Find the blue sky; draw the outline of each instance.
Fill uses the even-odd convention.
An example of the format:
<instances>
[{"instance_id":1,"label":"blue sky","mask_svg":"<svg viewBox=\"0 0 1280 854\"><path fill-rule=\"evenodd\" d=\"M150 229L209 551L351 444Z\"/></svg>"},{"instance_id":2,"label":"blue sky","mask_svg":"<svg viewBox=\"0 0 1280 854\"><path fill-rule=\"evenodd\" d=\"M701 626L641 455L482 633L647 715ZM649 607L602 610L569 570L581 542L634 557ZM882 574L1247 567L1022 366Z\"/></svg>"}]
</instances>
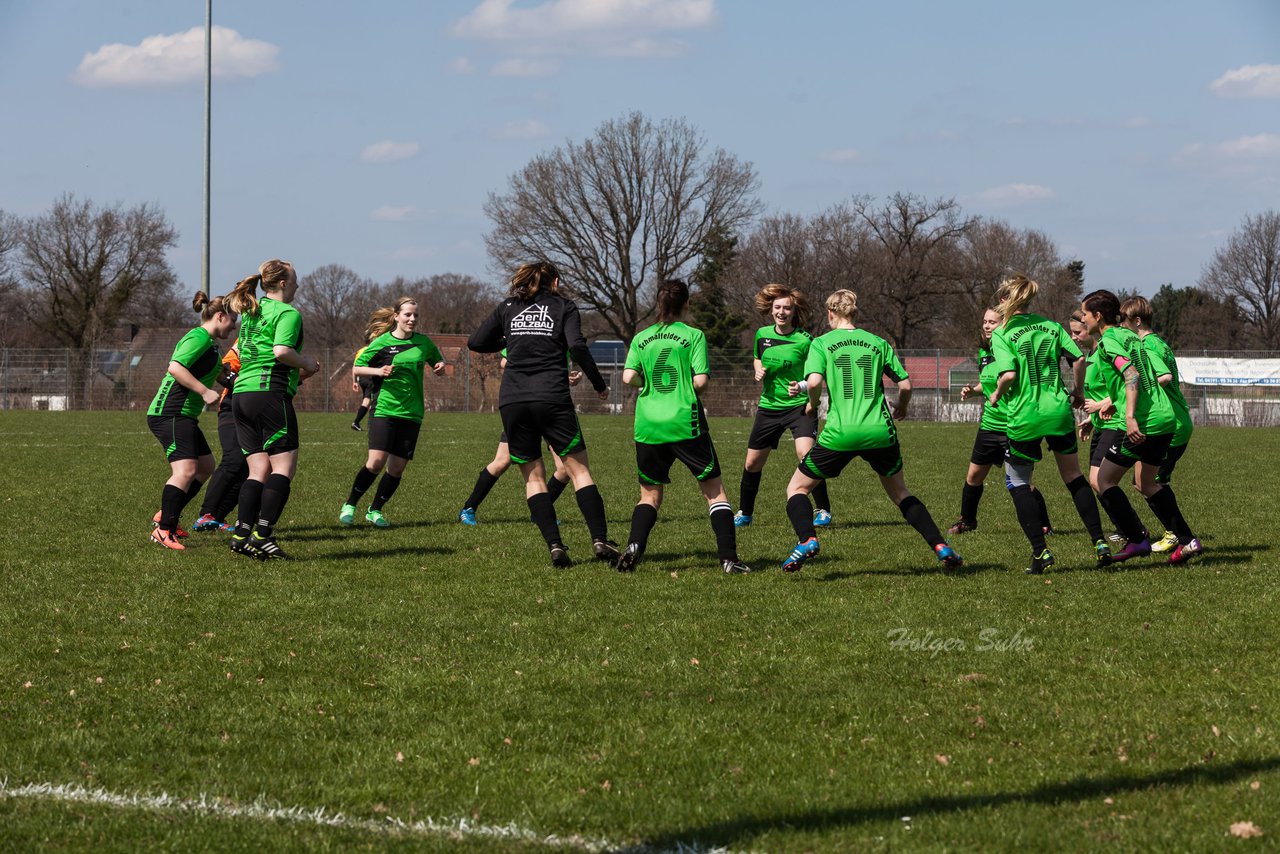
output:
<instances>
[{"instance_id":1,"label":"blue sky","mask_svg":"<svg viewBox=\"0 0 1280 854\"><path fill-rule=\"evenodd\" d=\"M755 164L766 212L814 214L857 193L954 196L966 211L1045 231L1065 254L1085 260L1088 286L1153 290L1164 282L1192 285L1214 250L1246 215L1280 207L1280 0L1078 0L1074 3L766 0L367 0L214 0L215 40L212 279L217 294L269 257L291 258L302 271L337 262L378 281L456 271L496 281L483 246L485 199L533 156L630 111L687 118L715 145ZM0 0L0 98L7 118L0 139L0 210L36 215L64 192L108 203L159 205L182 235L170 259L187 291L198 287L202 207L204 0Z\"/></svg>"}]
</instances>

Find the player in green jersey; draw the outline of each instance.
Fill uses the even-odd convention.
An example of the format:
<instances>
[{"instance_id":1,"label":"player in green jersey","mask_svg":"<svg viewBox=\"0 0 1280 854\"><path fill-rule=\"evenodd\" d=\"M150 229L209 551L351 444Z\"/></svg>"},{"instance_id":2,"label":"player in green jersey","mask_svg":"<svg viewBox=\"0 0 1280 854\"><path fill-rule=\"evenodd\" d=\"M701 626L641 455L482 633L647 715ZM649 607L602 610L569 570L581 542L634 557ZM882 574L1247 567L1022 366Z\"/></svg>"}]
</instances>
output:
<instances>
[{"instance_id":1,"label":"player in green jersey","mask_svg":"<svg viewBox=\"0 0 1280 854\"><path fill-rule=\"evenodd\" d=\"M239 340L241 367L235 383L232 397L239 443L249 465L249 474L241 487L238 505L239 517L229 545L233 552L263 560L288 558L274 537L274 528L287 501L297 464L298 427L292 401L299 383L319 370L318 360L300 352L303 345L303 326L300 314L291 305L299 285L293 264L274 258L262 264L257 274L239 281L228 298L231 308L242 316ZM254 294L259 284L265 294L260 301Z\"/></svg>"},{"instance_id":2,"label":"player in green jersey","mask_svg":"<svg viewBox=\"0 0 1280 854\"><path fill-rule=\"evenodd\" d=\"M353 392L361 393L361 400L354 419L351 425L352 430L358 432L362 431L361 421L368 414L370 405L370 393L373 379L367 376L358 375L355 370L357 361L366 348L362 347L352 356L352 368L351 375Z\"/></svg>"},{"instance_id":3,"label":"player in green jersey","mask_svg":"<svg viewBox=\"0 0 1280 854\"><path fill-rule=\"evenodd\" d=\"M164 378L147 412L148 426L164 448L172 472L162 491L160 512L153 521L152 541L172 550L184 550L185 546L179 542L179 518L182 511L214 471L214 461L210 447L198 425L198 418L205 406L218 402L218 392L211 387L221 368L217 340L226 340L235 326L236 318L223 296L211 300L201 291L193 299L193 310L200 312L201 324L185 334L175 347Z\"/></svg>"},{"instance_id":4,"label":"player in green jersey","mask_svg":"<svg viewBox=\"0 0 1280 854\"><path fill-rule=\"evenodd\" d=\"M967 383L961 390L961 399L965 400L981 392L983 404L978 432L974 443L962 493L959 519L946 531L951 536L976 530L978 506L984 490L984 482L993 464L1003 464L1008 446L1006 431L1007 419L999 407L987 405L986 399L994 389L998 378L994 356L991 351L991 335L999 323L999 316L994 308L987 308L984 313L979 342L977 360L979 379L977 383ZM1033 485L1031 489L1040 512L1042 526L1046 534L1053 531L1043 496Z\"/></svg>"},{"instance_id":5,"label":"player in green jersey","mask_svg":"<svg viewBox=\"0 0 1280 854\"><path fill-rule=\"evenodd\" d=\"M634 508L629 539L615 566L622 572L633 571L647 547L673 463L678 459L694 475L707 502L721 567L727 574L749 573L752 568L738 559L733 513L722 484L720 468L699 395L708 381L707 347L704 333L680 321L690 296L684 281L667 279L657 290L658 322L638 333L632 340L624 365L623 382L641 389L636 404L634 432L641 501Z\"/></svg>"},{"instance_id":6,"label":"player in green jersey","mask_svg":"<svg viewBox=\"0 0 1280 854\"><path fill-rule=\"evenodd\" d=\"M1055 563L1055 556L1048 550L1038 508L1029 490L1035 463L1041 459L1043 442L1055 455L1058 469L1093 543L1095 559L1100 566L1111 562L1111 550L1104 538L1095 494L1080 469L1072 402L1060 378L1060 361L1065 358L1072 367L1079 401L1086 368L1081 352L1060 324L1027 311L1038 292L1038 284L1024 275L1016 275L1002 282L996 294L1003 323L991 336L998 375L997 387L987 399L993 406L1008 394L1006 433L1010 442L1005 465L1006 481L1019 522L1032 547L1032 558L1028 573L1037 575Z\"/></svg>"},{"instance_id":7,"label":"player in green jersey","mask_svg":"<svg viewBox=\"0 0 1280 854\"><path fill-rule=\"evenodd\" d=\"M1107 449L1123 437L1124 429L1123 414L1115 406L1098 360L1100 353L1097 348L1097 339L1083 319L1083 313L1078 309L1073 312L1068 325L1072 340L1079 347L1086 363L1082 409L1086 417L1077 423L1077 435L1080 441L1088 442L1089 482L1095 493L1099 493L1097 475ZM1122 548L1127 539L1118 531L1106 537L1114 548Z\"/></svg>"},{"instance_id":8,"label":"player in green jersey","mask_svg":"<svg viewBox=\"0 0 1280 854\"><path fill-rule=\"evenodd\" d=\"M1194 429L1189 405L1181 389L1177 361L1172 349L1151 327L1153 311L1151 304L1144 296L1128 298L1121 305L1121 313L1124 325L1138 335L1159 382L1173 407L1176 426L1170 449L1155 478L1155 483L1168 484L1177 463L1185 453ZM1172 531L1166 531L1164 536L1152 544L1152 551L1159 553L1170 551L1179 545L1177 535ZM1140 462L1135 467L1135 483L1140 483L1145 464Z\"/></svg>"},{"instance_id":9,"label":"player in green jersey","mask_svg":"<svg viewBox=\"0 0 1280 854\"><path fill-rule=\"evenodd\" d=\"M371 378L367 461L357 472L346 503L340 508L339 523L353 525L357 504L385 466L385 472L364 518L378 527L390 527L381 509L397 490L408 462L413 458L424 415L423 379L426 365L438 376L444 373L445 363L439 350L429 337L415 331L418 318L418 304L414 298L405 296L398 299L394 307L380 308L374 311L367 328L369 343L356 358L352 371L355 376Z\"/></svg>"},{"instance_id":10,"label":"player in green jersey","mask_svg":"<svg viewBox=\"0 0 1280 854\"><path fill-rule=\"evenodd\" d=\"M750 436L741 480L739 509L733 520L737 528L751 525L763 468L771 451L776 449L784 432L791 430L798 461L808 453L817 438L817 418L806 406L807 397L802 394L804 364L812 337L805 329L808 318L808 303L803 292L778 284L767 284L755 296L755 308L761 315L772 318L773 324L758 329L755 336L753 365L755 381L762 384L762 391ZM814 489L813 498L817 507L814 518L815 526L825 527L831 524L831 505L824 480Z\"/></svg>"},{"instance_id":11,"label":"player in green jersey","mask_svg":"<svg viewBox=\"0 0 1280 854\"><path fill-rule=\"evenodd\" d=\"M885 492L948 569L958 567L963 563L959 555L947 544L924 504L907 490L903 474L903 462L894 421L905 417L912 389L908 375L887 340L855 327L853 318L858 306L855 292L839 289L826 300L827 320L832 330L812 341L804 368L810 409L816 411L824 385L828 388L830 402L825 427L811 451L801 460L787 488L787 513L799 541L782 565L783 572L797 572L807 560L820 552L808 496L819 482L837 476L856 457L862 457L878 475ZM892 414L884 398L884 376L897 384L900 393Z\"/></svg>"},{"instance_id":12,"label":"player in green jersey","mask_svg":"<svg viewBox=\"0 0 1280 854\"><path fill-rule=\"evenodd\" d=\"M1127 472L1138 462L1145 463L1136 487L1146 497L1148 505L1168 530L1174 532L1180 542L1169 557L1169 563L1180 564L1201 553L1203 548L1182 515L1171 485L1156 483L1156 475L1169 450L1177 425L1173 407L1137 334L1121 325L1120 301L1111 291L1099 290L1085 296L1081 308L1085 322L1099 337L1099 363L1109 384L1123 383L1125 430L1124 439L1108 448L1098 473L1099 499L1129 541L1114 559L1121 560L1149 555L1152 551L1149 535L1119 484Z\"/></svg>"}]
</instances>

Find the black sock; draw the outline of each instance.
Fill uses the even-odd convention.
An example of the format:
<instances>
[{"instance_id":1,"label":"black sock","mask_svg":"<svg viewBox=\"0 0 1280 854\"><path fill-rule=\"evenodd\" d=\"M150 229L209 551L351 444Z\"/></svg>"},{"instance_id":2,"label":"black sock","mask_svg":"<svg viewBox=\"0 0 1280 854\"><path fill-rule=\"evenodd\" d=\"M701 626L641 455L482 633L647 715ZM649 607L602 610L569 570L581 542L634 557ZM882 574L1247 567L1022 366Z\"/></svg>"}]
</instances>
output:
<instances>
[{"instance_id":1,"label":"black sock","mask_svg":"<svg viewBox=\"0 0 1280 854\"><path fill-rule=\"evenodd\" d=\"M362 497L374 483L377 477L377 472L368 469L362 466L358 471L354 479L353 485L348 497L347 504L354 506L360 501Z\"/></svg>"},{"instance_id":2,"label":"black sock","mask_svg":"<svg viewBox=\"0 0 1280 854\"><path fill-rule=\"evenodd\" d=\"M945 543L943 536L931 516L925 505L915 496L909 495L897 505L903 517L918 532L931 548Z\"/></svg>"},{"instance_id":3,"label":"black sock","mask_svg":"<svg viewBox=\"0 0 1280 854\"><path fill-rule=\"evenodd\" d=\"M960 519L975 527L977 526L977 513L980 501L984 491L984 484L972 485L966 482L963 486L960 513Z\"/></svg>"},{"instance_id":4,"label":"black sock","mask_svg":"<svg viewBox=\"0 0 1280 854\"><path fill-rule=\"evenodd\" d=\"M647 540L657 520L657 509L648 504L640 503L634 507L628 543L638 543L640 554L644 553L647 547Z\"/></svg>"},{"instance_id":5,"label":"black sock","mask_svg":"<svg viewBox=\"0 0 1280 854\"><path fill-rule=\"evenodd\" d=\"M1014 486L1010 491L1018 521L1031 544L1034 553L1038 555L1045 550L1046 545L1043 527L1040 523L1039 512L1028 485Z\"/></svg>"},{"instance_id":6,"label":"black sock","mask_svg":"<svg viewBox=\"0 0 1280 854\"><path fill-rule=\"evenodd\" d=\"M166 483L162 491L161 509L159 527L171 533L176 531L185 495L185 491L174 485Z\"/></svg>"},{"instance_id":7,"label":"black sock","mask_svg":"<svg viewBox=\"0 0 1280 854\"><path fill-rule=\"evenodd\" d=\"M568 485L569 481L562 481L552 475L547 482L547 491L550 496L553 503L557 500L564 491Z\"/></svg>"},{"instance_id":8,"label":"black sock","mask_svg":"<svg viewBox=\"0 0 1280 854\"><path fill-rule=\"evenodd\" d=\"M733 560L737 558L735 530L733 522L733 510L727 502L719 502L710 506L709 511L711 526L716 537L718 557L722 560Z\"/></svg>"},{"instance_id":9,"label":"black sock","mask_svg":"<svg viewBox=\"0 0 1280 854\"><path fill-rule=\"evenodd\" d=\"M592 484L576 491L576 500L585 520L593 541L607 540L607 524L604 504L596 484Z\"/></svg>"},{"instance_id":10,"label":"black sock","mask_svg":"<svg viewBox=\"0 0 1280 854\"><path fill-rule=\"evenodd\" d=\"M1041 491L1032 487L1032 495L1036 502L1039 510L1042 527L1051 529L1052 527L1049 517L1045 500Z\"/></svg>"},{"instance_id":11,"label":"black sock","mask_svg":"<svg viewBox=\"0 0 1280 854\"><path fill-rule=\"evenodd\" d=\"M1107 489L1099 496L1099 500L1110 518L1124 535L1132 543L1139 543L1149 538L1148 533L1121 487L1117 485Z\"/></svg>"},{"instance_id":12,"label":"black sock","mask_svg":"<svg viewBox=\"0 0 1280 854\"><path fill-rule=\"evenodd\" d=\"M278 521L287 502L291 489L291 479L281 474L272 473L268 478L263 487L260 510L255 532L260 538L268 538L272 536L274 526Z\"/></svg>"},{"instance_id":13,"label":"black sock","mask_svg":"<svg viewBox=\"0 0 1280 854\"><path fill-rule=\"evenodd\" d=\"M380 482L374 499L370 506L370 510L381 510L383 506L394 494L400 484L402 477L392 476L389 472L385 472Z\"/></svg>"},{"instance_id":14,"label":"black sock","mask_svg":"<svg viewBox=\"0 0 1280 854\"><path fill-rule=\"evenodd\" d=\"M560 542L560 536L552 503L547 493L538 493L527 498L531 521L535 524L549 547Z\"/></svg>"},{"instance_id":15,"label":"black sock","mask_svg":"<svg viewBox=\"0 0 1280 854\"><path fill-rule=\"evenodd\" d=\"M207 511L220 521L225 520L228 514L236 507L241 487L248 475L248 467L242 455L236 450L236 458L229 462L225 457L213 477L219 481L216 492L212 478L206 493L206 501Z\"/></svg>"},{"instance_id":16,"label":"black sock","mask_svg":"<svg viewBox=\"0 0 1280 854\"><path fill-rule=\"evenodd\" d=\"M184 494L178 509L178 514L179 518L185 509L198 493L204 482L194 479L191 484Z\"/></svg>"},{"instance_id":17,"label":"black sock","mask_svg":"<svg viewBox=\"0 0 1280 854\"><path fill-rule=\"evenodd\" d=\"M361 405L358 409L353 423L359 425L363 418L365 417L369 410L367 406Z\"/></svg>"},{"instance_id":18,"label":"black sock","mask_svg":"<svg viewBox=\"0 0 1280 854\"><path fill-rule=\"evenodd\" d=\"M831 509L831 505L826 480L821 480L817 485L813 487L810 494L817 510L824 510L829 513Z\"/></svg>"},{"instance_id":19,"label":"black sock","mask_svg":"<svg viewBox=\"0 0 1280 854\"><path fill-rule=\"evenodd\" d=\"M740 495L739 510L746 515L753 515L755 504L759 489L762 473L758 471L754 472L744 469L740 484Z\"/></svg>"},{"instance_id":20,"label":"black sock","mask_svg":"<svg viewBox=\"0 0 1280 854\"><path fill-rule=\"evenodd\" d=\"M498 481L498 477L490 473L486 467L480 472L472 492L464 504L464 509L477 509L484 500L494 485Z\"/></svg>"},{"instance_id":21,"label":"black sock","mask_svg":"<svg viewBox=\"0 0 1280 854\"><path fill-rule=\"evenodd\" d=\"M789 498L786 505L786 511L799 541L805 541L816 536L816 530L812 520L813 510L807 495L803 493L797 493Z\"/></svg>"},{"instance_id":22,"label":"black sock","mask_svg":"<svg viewBox=\"0 0 1280 854\"><path fill-rule=\"evenodd\" d=\"M234 533L238 537L247 537L252 531L260 512L264 486L262 482L249 478L241 486L238 505L238 518Z\"/></svg>"},{"instance_id":23,"label":"black sock","mask_svg":"<svg viewBox=\"0 0 1280 854\"><path fill-rule=\"evenodd\" d=\"M1181 513L1171 486L1165 484L1153 495L1147 499L1148 506L1165 526L1166 530L1171 531L1177 536L1180 544L1189 543L1195 536Z\"/></svg>"},{"instance_id":24,"label":"black sock","mask_svg":"<svg viewBox=\"0 0 1280 854\"><path fill-rule=\"evenodd\" d=\"M1085 477L1081 475L1066 485L1071 494L1073 502L1081 519L1084 523L1091 541L1096 543L1099 539L1104 539L1100 515L1093 491Z\"/></svg>"},{"instance_id":25,"label":"black sock","mask_svg":"<svg viewBox=\"0 0 1280 854\"><path fill-rule=\"evenodd\" d=\"M224 497L226 491L225 484L227 479L223 470L218 467L211 477L198 515L202 517L206 515L214 515L215 510Z\"/></svg>"}]
</instances>

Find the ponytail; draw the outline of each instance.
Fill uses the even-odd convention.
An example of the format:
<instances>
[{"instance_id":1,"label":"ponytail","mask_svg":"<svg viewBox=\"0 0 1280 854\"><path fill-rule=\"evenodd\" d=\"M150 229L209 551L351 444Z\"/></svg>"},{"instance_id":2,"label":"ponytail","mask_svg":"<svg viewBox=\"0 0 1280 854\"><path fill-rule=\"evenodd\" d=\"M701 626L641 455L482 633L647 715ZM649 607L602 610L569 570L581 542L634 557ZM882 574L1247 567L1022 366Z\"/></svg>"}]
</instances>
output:
<instances>
[{"instance_id":1,"label":"ponytail","mask_svg":"<svg viewBox=\"0 0 1280 854\"><path fill-rule=\"evenodd\" d=\"M509 295L525 301L531 300L541 291L551 291L560 275L558 269L552 263L545 261L522 264L510 280Z\"/></svg>"},{"instance_id":2,"label":"ponytail","mask_svg":"<svg viewBox=\"0 0 1280 854\"><path fill-rule=\"evenodd\" d=\"M657 293L658 322L670 323L678 320L687 305L689 298L688 286L681 280L671 279L663 282L659 287Z\"/></svg>"},{"instance_id":3,"label":"ponytail","mask_svg":"<svg viewBox=\"0 0 1280 854\"><path fill-rule=\"evenodd\" d=\"M280 290L290 277L296 275L292 263L273 258L260 265L258 273L239 281L228 297L230 308L237 314L248 314L256 316L259 312L259 301L255 295L256 288L261 284L264 293Z\"/></svg>"},{"instance_id":4,"label":"ponytail","mask_svg":"<svg viewBox=\"0 0 1280 854\"><path fill-rule=\"evenodd\" d=\"M1024 312L1038 293L1038 283L1023 274L1017 274L1001 282L995 296L998 303L997 310L1005 323L1014 315Z\"/></svg>"},{"instance_id":5,"label":"ponytail","mask_svg":"<svg viewBox=\"0 0 1280 854\"><path fill-rule=\"evenodd\" d=\"M219 313L235 314L229 305L230 295L211 298L202 291L198 291L192 301L193 310L200 313L202 322L207 322Z\"/></svg>"},{"instance_id":6,"label":"ponytail","mask_svg":"<svg viewBox=\"0 0 1280 854\"><path fill-rule=\"evenodd\" d=\"M857 294L851 290L841 289L832 293L827 299L825 305L828 311L846 320L852 321L854 315L857 311Z\"/></svg>"}]
</instances>

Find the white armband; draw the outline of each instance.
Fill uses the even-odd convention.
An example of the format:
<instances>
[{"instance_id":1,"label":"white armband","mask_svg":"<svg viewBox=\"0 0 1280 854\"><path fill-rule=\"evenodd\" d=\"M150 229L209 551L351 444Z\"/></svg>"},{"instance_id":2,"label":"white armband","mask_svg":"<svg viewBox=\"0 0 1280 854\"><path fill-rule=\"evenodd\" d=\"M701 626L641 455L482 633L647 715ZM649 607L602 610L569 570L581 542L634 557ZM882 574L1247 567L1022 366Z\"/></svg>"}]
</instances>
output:
<instances>
[{"instance_id":1,"label":"white armband","mask_svg":"<svg viewBox=\"0 0 1280 854\"><path fill-rule=\"evenodd\" d=\"M801 380L797 382L797 384L800 392L807 392L809 387L807 380Z\"/></svg>"}]
</instances>

